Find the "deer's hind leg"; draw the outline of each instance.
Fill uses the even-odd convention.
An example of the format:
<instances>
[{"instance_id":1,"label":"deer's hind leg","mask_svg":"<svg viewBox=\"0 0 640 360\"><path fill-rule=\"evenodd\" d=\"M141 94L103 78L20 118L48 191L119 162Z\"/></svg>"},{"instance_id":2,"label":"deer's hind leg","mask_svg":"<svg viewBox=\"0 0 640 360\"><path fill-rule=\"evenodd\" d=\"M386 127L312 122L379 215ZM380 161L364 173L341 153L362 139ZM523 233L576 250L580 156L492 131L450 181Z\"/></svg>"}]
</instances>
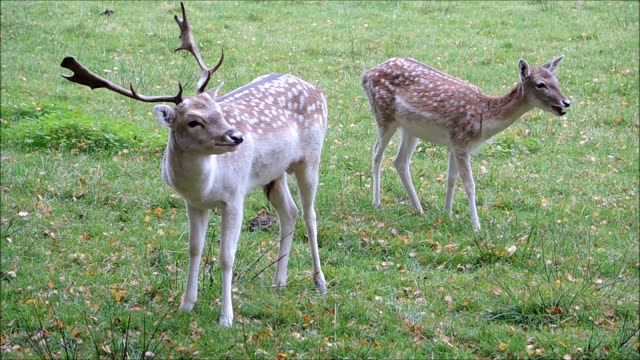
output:
<instances>
[{"instance_id":1,"label":"deer's hind leg","mask_svg":"<svg viewBox=\"0 0 640 360\"><path fill-rule=\"evenodd\" d=\"M290 249L292 244L293 234L295 230L295 223L298 210L288 188L286 173L265 186L265 193L269 201L275 209L277 213L280 227L279 248L278 258L276 270L272 285L275 288L281 288L286 286L287 280L287 272Z\"/></svg>"},{"instance_id":2,"label":"deer's hind leg","mask_svg":"<svg viewBox=\"0 0 640 360\"><path fill-rule=\"evenodd\" d=\"M381 166L384 156L384 152L390 141L397 129L397 125L391 122L384 123L386 122L376 119L379 125L378 134L374 148L373 153L372 178L373 196L373 205L377 207L380 206L380 190Z\"/></svg>"},{"instance_id":3,"label":"deer's hind leg","mask_svg":"<svg viewBox=\"0 0 640 360\"><path fill-rule=\"evenodd\" d=\"M410 134L406 129L402 128L401 131L402 136L401 143L394 161L394 165L399 175L401 181L408 194L410 201L415 208L422 214L423 211L412 181L410 171L410 162L414 151L418 143L418 138Z\"/></svg>"},{"instance_id":4,"label":"deer's hind leg","mask_svg":"<svg viewBox=\"0 0 640 360\"><path fill-rule=\"evenodd\" d=\"M317 237L317 228L316 215L314 207L315 197L317 192L319 163L319 155L317 160L305 160L302 165L296 168L295 173L299 191L300 199L302 207L302 213L307 232L313 265L313 276L316 288L319 292L326 293L326 282L321 267Z\"/></svg>"}]
</instances>

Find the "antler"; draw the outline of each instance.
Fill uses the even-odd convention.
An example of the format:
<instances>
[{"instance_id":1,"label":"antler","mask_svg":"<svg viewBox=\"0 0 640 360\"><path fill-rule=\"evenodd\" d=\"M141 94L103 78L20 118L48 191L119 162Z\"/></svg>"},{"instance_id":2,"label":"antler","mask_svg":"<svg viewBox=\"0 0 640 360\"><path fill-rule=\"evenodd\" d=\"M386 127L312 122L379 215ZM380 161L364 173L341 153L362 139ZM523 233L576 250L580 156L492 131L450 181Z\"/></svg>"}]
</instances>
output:
<instances>
[{"instance_id":1,"label":"antler","mask_svg":"<svg viewBox=\"0 0 640 360\"><path fill-rule=\"evenodd\" d=\"M180 28L180 35L181 45L173 51L185 50L189 51L195 58L202 71L201 77L196 87L197 94L203 93L210 79L210 77L222 64L224 57L224 52L222 51L220 59L216 65L208 69L199 52L195 41L193 37L190 25L187 18L184 4L181 2L182 15L183 19L181 21L177 14L175 16L175 20Z\"/></svg>"},{"instance_id":2,"label":"antler","mask_svg":"<svg viewBox=\"0 0 640 360\"><path fill-rule=\"evenodd\" d=\"M176 105L182 102L182 91L183 91L181 83L179 81L179 91L177 95L173 96L148 96L137 94L130 83L130 90L121 87L93 73L78 62L72 57L65 57L60 65L70 70L74 73L72 76L62 75L65 79L79 84L88 86L92 89L101 88L105 88L125 96L144 102L174 102Z\"/></svg>"},{"instance_id":3,"label":"antler","mask_svg":"<svg viewBox=\"0 0 640 360\"><path fill-rule=\"evenodd\" d=\"M173 96L148 96L137 94L130 83L129 90L119 86L95 74L83 66L72 57L65 57L60 65L74 72L73 76L62 75L65 79L79 84L88 86L92 89L101 88L105 88L125 96L144 102L171 102L178 104L182 102L182 94L183 88L179 81L179 91L177 95ZM180 46L174 51L185 50L190 52L195 58L202 71L201 77L196 87L197 94L203 93L210 79L210 76L221 66L224 59L224 52L222 51L220 59L216 65L208 69L199 52L193 37L190 25L187 18L184 4L181 2L182 16L182 20L175 14L175 19L179 26L181 32L179 37L181 41Z\"/></svg>"}]
</instances>

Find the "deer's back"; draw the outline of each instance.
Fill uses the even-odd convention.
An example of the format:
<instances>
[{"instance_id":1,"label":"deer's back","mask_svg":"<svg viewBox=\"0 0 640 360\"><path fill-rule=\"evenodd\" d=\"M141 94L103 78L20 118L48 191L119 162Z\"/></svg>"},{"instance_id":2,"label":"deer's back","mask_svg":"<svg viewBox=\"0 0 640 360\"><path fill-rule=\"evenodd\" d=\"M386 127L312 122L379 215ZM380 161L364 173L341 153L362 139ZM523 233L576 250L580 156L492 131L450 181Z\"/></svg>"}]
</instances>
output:
<instances>
[{"instance_id":1,"label":"deer's back","mask_svg":"<svg viewBox=\"0 0 640 360\"><path fill-rule=\"evenodd\" d=\"M458 116L476 108L482 103L485 97L477 87L410 58L393 58L366 72L363 76L363 85L367 91L382 101L381 102L395 110L397 106L397 98L416 109L447 117Z\"/></svg>"},{"instance_id":2,"label":"deer's back","mask_svg":"<svg viewBox=\"0 0 640 360\"><path fill-rule=\"evenodd\" d=\"M398 121L402 127L409 128L420 137L438 143L448 143L449 139L442 139L444 135L453 132L452 129L459 130L464 129L465 133L472 134L480 130L480 116L486 106L486 98L477 87L410 58L392 58L366 72L362 79L363 86L375 112L381 115L378 121Z\"/></svg>"},{"instance_id":3,"label":"deer's back","mask_svg":"<svg viewBox=\"0 0 640 360\"><path fill-rule=\"evenodd\" d=\"M292 75L270 74L258 78L248 84L217 99L222 108L226 120L244 134L246 139L236 152L228 157L247 156L252 158L252 175L256 180L255 186L262 185L274 179L290 168L292 164L302 161L319 161L327 126L327 105L325 96L322 90Z\"/></svg>"},{"instance_id":4,"label":"deer's back","mask_svg":"<svg viewBox=\"0 0 640 360\"><path fill-rule=\"evenodd\" d=\"M315 136L319 133L324 135L327 124L326 116L327 112L326 99L322 90L292 75L270 74L258 78L244 86L216 99L222 108L226 119L241 131L254 134L258 137L265 134L284 134L295 129L301 134L311 134Z\"/></svg>"}]
</instances>

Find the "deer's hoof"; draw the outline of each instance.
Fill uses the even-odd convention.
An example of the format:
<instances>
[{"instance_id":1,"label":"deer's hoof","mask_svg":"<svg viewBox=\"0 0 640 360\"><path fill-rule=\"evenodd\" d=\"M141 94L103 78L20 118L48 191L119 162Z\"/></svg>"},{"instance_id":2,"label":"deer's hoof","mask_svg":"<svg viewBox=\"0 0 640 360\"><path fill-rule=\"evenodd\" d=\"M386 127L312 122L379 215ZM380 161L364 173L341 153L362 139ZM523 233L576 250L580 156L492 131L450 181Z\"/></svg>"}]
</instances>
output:
<instances>
[{"instance_id":1,"label":"deer's hoof","mask_svg":"<svg viewBox=\"0 0 640 360\"><path fill-rule=\"evenodd\" d=\"M181 304L179 309L182 311L187 312L191 312L195 304L195 302L187 302L183 300Z\"/></svg>"},{"instance_id":2,"label":"deer's hoof","mask_svg":"<svg viewBox=\"0 0 640 360\"><path fill-rule=\"evenodd\" d=\"M272 288L277 290L281 290L285 288L287 284L287 276L286 274L282 275L278 274L274 279L272 283Z\"/></svg>"},{"instance_id":3,"label":"deer's hoof","mask_svg":"<svg viewBox=\"0 0 640 360\"><path fill-rule=\"evenodd\" d=\"M197 295L195 296L189 296L186 292L182 297L180 306L179 308L181 311L188 312L192 311L196 301Z\"/></svg>"},{"instance_id":4,"label":"deer's hoof","mask_svg":"<svg viewBox=\"0 0 640 360\"><path fill-rule=\"evenodd\" d=\"M271 288L277 291L283 291L286 287L286 283L285 285L273 284L272 284Z\"/></svg>"},{"instance_id":5,"label":"deer's hoof","mask_svg":"<svg viewBox=\"0 0 640 360\"><path fill-rule=\"evenodd\" d=\"M324 294L327 292L327 288L325 280L323 276L320 276L314 279L316 290L323 294Z\"/></svg>"},{"instance_id":6,"label":"deer's hoof","mask_svg":"<svg viewBox=\"0 0 640 360\"><path fill-rule=\"evenodd\" d=\"M233 320L233 316L229 316L221 315L219 321L219 325L224 328L228 328L227 329L232 327Z\"/></svg>"}]
</instances>

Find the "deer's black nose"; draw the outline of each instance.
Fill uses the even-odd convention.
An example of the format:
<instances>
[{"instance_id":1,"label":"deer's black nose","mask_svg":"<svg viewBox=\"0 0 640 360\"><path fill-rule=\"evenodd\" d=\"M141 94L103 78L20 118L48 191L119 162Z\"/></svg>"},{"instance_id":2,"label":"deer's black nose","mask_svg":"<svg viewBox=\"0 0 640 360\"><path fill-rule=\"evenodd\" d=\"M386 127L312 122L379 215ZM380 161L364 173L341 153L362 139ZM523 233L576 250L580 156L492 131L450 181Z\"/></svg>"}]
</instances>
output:
<instances>
[{"instance_id":1,"label":"deer's black nose","mask_svg":"<svg viewBox=\"0 0 640 360\"><path fill-rule=\"evenodd\" d=\"M567 108L570 107L571 103L571 101L567 99L566 99L562 100L562 102L563 106Z\"/></svg>"},{"instance_id":2,"label":"deer's black nose","mask_svg":"<svg viewBox=\"0 0 640 360\"><path fill-rule=\"evenodd\" d=\"M243 142L244 140L243 134L237 131L233 130L232 130L228 133L227 134L228 138L236 144L239 144Z\"/></svg>"}]
</instances>

